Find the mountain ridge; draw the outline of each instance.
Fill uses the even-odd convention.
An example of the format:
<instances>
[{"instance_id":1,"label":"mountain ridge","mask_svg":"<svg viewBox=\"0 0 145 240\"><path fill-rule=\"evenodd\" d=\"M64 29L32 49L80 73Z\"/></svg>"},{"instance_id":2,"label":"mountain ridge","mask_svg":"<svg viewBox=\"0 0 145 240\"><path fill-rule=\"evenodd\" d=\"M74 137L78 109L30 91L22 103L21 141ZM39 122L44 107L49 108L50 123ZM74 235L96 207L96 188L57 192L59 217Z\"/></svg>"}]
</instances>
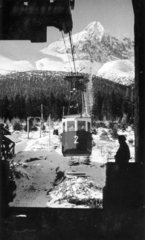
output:
<instances>
[{"instance_id":1,"label":"mountain ridge","mask_svg":"<svg viewBox=\"0 0 145 240\"><path fill-rule=\"evenodd\" d=\"M133 82L134 78L134 50L133 48L134 44L132 40L128 38L125 38L122 40L117 39L104 29L100 22L93 21L86 26L85 29L78 33L72 35L73 46L76 69L79 72L91 74L114 81L119 81L126 85L126 81ZM61 39L50 44L46 48L46 44L33 45L33 48L29 50L30 45L27 41L27 46L22 42L18 48L18 52L15 54L17 48L16 44L11 44L7 50L3 49L2 53L6 53L6 56L1 56L0 61L0 74L7 74L8 71L19 71L40 70L72 72L74 68L72 60L70 43L68 37L65 37L65 39ZM14 59L10 58L15 55ZM5 46L9 46L7 42ZM40 47L45 46L44 49ZM4 69L6 70L4 73Z\"/></svg>"},{"instance_id":2,"label":"mountain ridge","mask_svg":"<svg viewBox=\"0 0 145 240\"><path fill-rule=\"evenodd\" d=\"M114 37L109 33L105 30L101 23L95 21L91 23L85 28L85 29L78 33L72 35L72 38L74 54L75 59L87 60L105 63L105 62L120 59L128 59L134 56L134 52L133 48L134 44L132 40L128 38L124 38L122 41ZM71 57L71 48L69 40L69 36L64 39L65 41L65 45L63 39L61 39L53 43L52 43L47 47L41 50L42 53L48 54L52 52L58 54L62 54L60 55L66 54L66 49L67 51L70 59Z\"/></svg>"}]
</instances>

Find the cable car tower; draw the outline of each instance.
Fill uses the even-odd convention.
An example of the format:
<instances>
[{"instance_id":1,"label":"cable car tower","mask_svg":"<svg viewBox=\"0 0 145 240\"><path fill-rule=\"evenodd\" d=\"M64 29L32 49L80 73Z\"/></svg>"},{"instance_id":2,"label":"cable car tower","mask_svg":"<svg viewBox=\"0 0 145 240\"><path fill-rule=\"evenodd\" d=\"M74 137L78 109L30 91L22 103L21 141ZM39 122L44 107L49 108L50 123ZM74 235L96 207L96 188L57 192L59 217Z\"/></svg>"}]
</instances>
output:
<instances>
[{"instance_id":1,"label":"cable car tower","mask_svg":"<svg viewBox=\"0 0 145 240\"><path fill-rule=\"evenodd\" d=\"M75 63L73 54L73 50L72 52L72 56L74 64L75 73L71 73L71 75L65 77L65 81L69 81L70 85L69 105L68 110L68 114L63 116L62 121L62 152L64 156L90 156L92 151L92 142L91 123L91 119L87 111L87 106L85 98L86 86L86 85L89 80L82 75L77 73L75 67ZM78 101L81 97L81 110L79 106L79 101ZM72 114L72 110L74 110L75 108L75 114ZM70 38L70 44L71 42L71 37L69 34ZM77 109L78 113L76 115L76 111ZM72 48L72 43L71 45L71 50Z\"/></svg>"}]
</instances>

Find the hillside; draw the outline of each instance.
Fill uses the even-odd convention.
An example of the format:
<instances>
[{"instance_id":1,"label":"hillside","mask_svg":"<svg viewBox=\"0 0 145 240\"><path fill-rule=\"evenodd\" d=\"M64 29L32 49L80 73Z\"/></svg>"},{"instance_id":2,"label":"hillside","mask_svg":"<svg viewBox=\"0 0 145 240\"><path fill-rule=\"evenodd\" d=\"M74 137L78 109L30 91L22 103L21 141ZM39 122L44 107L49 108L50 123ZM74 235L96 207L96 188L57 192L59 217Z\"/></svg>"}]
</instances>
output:
<instances>
[{"instance_id":1,"label":"hillside","mask_svg":"<svg viewBox=\"0 0 145 240\"><path fill-rule=\"evenodd\" d=\"M103 79L107 79L114 82L124 85L130 85L134 83L134 77L135 71L134 66L134 62L133 62L129 59L125 60L118 60L105 63L98 71L97 74L97 76L103 78Z\"/></svg>"},{"instance_id":2,"label":"hillside","mask_svg":"<svg viewBox=\"0 0 145 240\"><path fill-rule=\"evenodd\" d=\"M63 106L66 112L68 108L69 96L70 85L63 79L69 74L64 72L40 71L28 71L30 72L15 73L3 76L3 74L0 78L0 117L9 118L18 117L25 120L29 116L38 116L41 114L38 108L42 103L45 107L44 117L46 120L50 113L54 119L62 119ZM90 80L87 86L87 94L86 96L87 108L90 114L96 118L103 119L105 116L110 119L122 118L124 113L127 114L129 119L133 117L133 105L134 99L133 90L132 86L128 86L113 82L107 79L103 79L93 75L91 79L89 74L83 74L85 78L90 79ZM77 100L79 104L78 109L74 109L71 110L75 111L72 113L78 113L78 110L81 109L81 100L80 96Z\"/></svg>"}]
</instances>

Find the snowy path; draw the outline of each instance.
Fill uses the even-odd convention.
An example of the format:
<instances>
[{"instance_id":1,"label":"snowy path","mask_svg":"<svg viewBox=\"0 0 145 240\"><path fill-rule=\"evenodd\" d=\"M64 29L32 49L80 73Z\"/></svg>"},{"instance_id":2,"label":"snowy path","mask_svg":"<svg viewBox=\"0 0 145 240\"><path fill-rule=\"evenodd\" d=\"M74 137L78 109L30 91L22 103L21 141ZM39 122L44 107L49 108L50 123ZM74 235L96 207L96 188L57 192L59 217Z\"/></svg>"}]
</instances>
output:
<instances>
[{"instance_id":1,"label":"snowy path","mask_svg":"<svg viewBox=\"0 0 145 240\"><path fill-rule=\"evenodd\" d=\"M27 139L25 140L20 141L22 142L16 143L15 150L15 154L17 154L19 152L23 151L27 144L28 140Z\"/></svg>"}]
</instances>

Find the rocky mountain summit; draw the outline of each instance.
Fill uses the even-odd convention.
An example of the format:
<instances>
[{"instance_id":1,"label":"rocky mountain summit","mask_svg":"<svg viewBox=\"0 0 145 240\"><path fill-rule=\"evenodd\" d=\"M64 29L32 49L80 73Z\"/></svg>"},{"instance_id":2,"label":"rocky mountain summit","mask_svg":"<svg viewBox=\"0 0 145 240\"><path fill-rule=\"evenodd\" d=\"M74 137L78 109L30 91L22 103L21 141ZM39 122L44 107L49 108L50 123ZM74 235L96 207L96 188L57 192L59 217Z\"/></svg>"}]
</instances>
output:
<instances>
[{"instance_id":1,"label":"rocky mountain summit","mask_svg":"<svg viewBox=\"0 0 145 240\"><path fill-rule=\"evenodd\" d=\"M130 59L134 54L133 46L134 44L132 40L128 38L124 38L122 41L112 36L107 32L101 24L102 23L96 22L95 21L91 23L82 31L73 35L72 36L73 47L75 59L78 60L89 60L92 62L94 61L104 63L115 60L122 59ZM64 45L64 40L62 39L51 44L46 48L45 48L41 51L46 54L53 54L56 56L61 57L64 59L66 56L66 50L70 59L71 57L71 48L70 44L69 37L65 37L65 43Z\"/></svg>"}]
</instances>

